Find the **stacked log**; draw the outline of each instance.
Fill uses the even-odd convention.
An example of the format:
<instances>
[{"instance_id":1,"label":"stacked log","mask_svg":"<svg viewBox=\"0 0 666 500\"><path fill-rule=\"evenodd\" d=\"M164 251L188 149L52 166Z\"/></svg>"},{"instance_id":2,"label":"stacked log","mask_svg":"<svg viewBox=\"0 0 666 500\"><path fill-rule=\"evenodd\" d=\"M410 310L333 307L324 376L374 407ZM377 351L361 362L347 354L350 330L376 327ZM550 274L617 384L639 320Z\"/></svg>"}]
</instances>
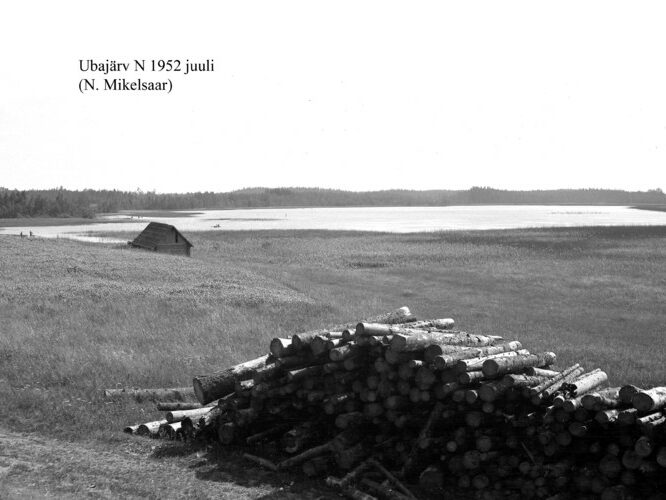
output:
<instances>
[{"instance_id":1,"label":"stacked log","mask_svg":"<svg viewBox=\"0 0 666 500\"><path fill-rule=\"evenodd\" d=\"M600 369L587 369L577 364L554 371L557 358L554 352L530 352L518 341L456 330L450 318L417 321L407 308L360 322L272 340L270 354L194 380L195 393L202 407L185 410L174 408L166 417L142 428L145 434L185 439L200 438L243 447L246 459L275 471L301 470L309 476L322 476L338 471L326 483L352 498L418 498L432 492L463 498L602 498L607 499L657 495L666 485L666 387L643 389L634 386L608 387L608 375Z\"/></svg>"}]
</instances>

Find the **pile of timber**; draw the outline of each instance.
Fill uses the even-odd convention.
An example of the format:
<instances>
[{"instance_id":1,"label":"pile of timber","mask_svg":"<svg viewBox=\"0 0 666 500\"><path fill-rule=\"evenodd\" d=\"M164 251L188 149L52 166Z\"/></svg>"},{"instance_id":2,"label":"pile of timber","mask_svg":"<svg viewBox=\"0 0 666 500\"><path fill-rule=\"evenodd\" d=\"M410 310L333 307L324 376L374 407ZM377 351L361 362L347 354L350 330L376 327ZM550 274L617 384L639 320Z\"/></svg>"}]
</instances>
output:
<instances>
[{"instance_id":1,"label":"pile of timber","mask_svg":"<svg viewBox=\"0 0 666 500\"><path fill-rule=\"evenodd\" d=\"M600 369L587 369L577 364L555 371L556 354L549 352L530 353L518 341L454 330L453 319L417 320L406 307L356 324L293 335L290 339L274 338L268 354L222 371L194 378L193 385L199 404L192 408L162 406L167 413L163 420L128 428L128 432L179 439L199 438L245 447L245 458L276 471L300 469L309 476L327 476L327 483L351 498L407 499L449 494L455 498L505 499L543 498L553 500L580 498L624 499L629 498L661 498L666 488L666 387L643 389L634 386L608 387L608 375Z\"/></svg>"}]
</instances>

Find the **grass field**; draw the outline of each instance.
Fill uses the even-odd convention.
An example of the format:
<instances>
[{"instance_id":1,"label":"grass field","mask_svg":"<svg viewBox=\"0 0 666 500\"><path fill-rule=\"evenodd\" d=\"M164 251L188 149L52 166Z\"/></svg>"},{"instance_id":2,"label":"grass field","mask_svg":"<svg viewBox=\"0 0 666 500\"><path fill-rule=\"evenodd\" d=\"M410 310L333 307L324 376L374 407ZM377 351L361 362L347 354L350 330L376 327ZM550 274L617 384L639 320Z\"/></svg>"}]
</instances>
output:
<instances>
[{"instance_id":1,"label":"grass field","mask_svg":"<svg viewBox=\"0 0 666 500\"><path fill-rule=\"evenodd\" d=\"M94 245L65 240L27 239L0 235L0 425L15 430L38 432L69 439L91 438L108 443L130 439L121 434L122 426L157 417L150 403L110 403L102 398L102 389L117 386L158 387L190 385L191 376L224 367L265 352L269 338L359 318L407 304L420 317L453 317L465 331L497 334L520 340L530 350L552 350L559 354L559 366L579 362L588 368L600 367L608 371L613 384L662 385L666 383L664 328L666 324L666 227L601 228L455 232L404 235L324 231L191 233L186 236L194 243L193 258L162 255L110 245Z\"/></svg>"},{"instance_id":2,"label":"grass field","mask_svg":"<svg viewBox=\"0 0 666 500\"><path fill-rule=\"evenodd\" d=\"M161 387L189 385L191 377L262 353L271 337L366 316L407 304L421 317L451 316L467 331L492 333L518 339L533 350L552 349L560 355L561 365L576 361L608 370L614 383L656 384L666 381L663 364L666 284L666 227L635 227L439 233L398 235L342 232L216 232L188 234L195 246L192 259L62 240L2 238L0 273L0 393L6 403L0 407L0 419L19 428L66 432L109 432L136 418L132 411L113 413L100 397L101 389L117 386ZM54 425L53 411L69 417Z\"/></svg>"}]
</instances>

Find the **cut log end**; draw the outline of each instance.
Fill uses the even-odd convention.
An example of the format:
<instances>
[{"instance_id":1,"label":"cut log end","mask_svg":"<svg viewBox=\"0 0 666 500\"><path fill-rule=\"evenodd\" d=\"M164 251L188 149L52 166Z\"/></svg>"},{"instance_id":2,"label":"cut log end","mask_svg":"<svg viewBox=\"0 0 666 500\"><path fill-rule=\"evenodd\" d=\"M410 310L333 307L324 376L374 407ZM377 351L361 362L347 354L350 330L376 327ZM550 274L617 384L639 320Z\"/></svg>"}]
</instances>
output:
<instances>
[{"instance_id":1,"label":"cut log end","mask_svg":"<svg viewBox=\"0 0 666 500\"><path fill-rule=\"evenodd\" d=\"M203 388L200 380L196 376L193 380L193 387L195 395L198 401L202 404L207 404L213 400L208 401Z\"/></svg>"}]
</instances>

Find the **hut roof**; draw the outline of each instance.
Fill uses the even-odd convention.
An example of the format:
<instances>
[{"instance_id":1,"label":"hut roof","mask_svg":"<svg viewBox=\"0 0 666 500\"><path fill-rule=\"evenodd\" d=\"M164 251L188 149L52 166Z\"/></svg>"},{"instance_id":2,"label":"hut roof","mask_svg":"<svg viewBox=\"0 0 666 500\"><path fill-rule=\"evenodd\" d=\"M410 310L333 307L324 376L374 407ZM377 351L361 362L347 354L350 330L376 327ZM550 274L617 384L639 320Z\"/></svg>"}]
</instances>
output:
<instances>
[{"instance_id":1,"label":"hut roof","mask_svg":"<svg viewBox=\"0 0 666 500\"><path fill-rule=\"evenodd\" d=\"M158 244L168 241L170 236L175 232L190 247L194 247L174 226L167 224L156 222L150 222L146 228L131 242L133 246L154 250Z\"/></svg>"}]
</instances>

